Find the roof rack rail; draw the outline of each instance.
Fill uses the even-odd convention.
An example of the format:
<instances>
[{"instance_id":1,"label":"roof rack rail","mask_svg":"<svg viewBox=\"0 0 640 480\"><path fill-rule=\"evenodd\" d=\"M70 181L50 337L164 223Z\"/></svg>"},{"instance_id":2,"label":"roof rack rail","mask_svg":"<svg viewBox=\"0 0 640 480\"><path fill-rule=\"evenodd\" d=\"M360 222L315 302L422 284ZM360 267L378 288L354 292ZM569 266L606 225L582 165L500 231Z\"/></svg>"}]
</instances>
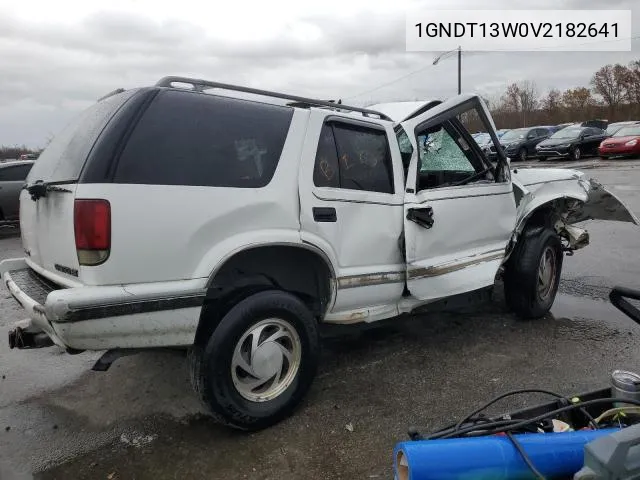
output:
<instances>
[{"instance_id":1,"label":"roof rack rail","mask_svg":"<svg viewBox=\"0 0 640 480\"><path fill-rule=\"evenodd\" d=\"M304 106L325 107L338 110L343 110L361 113L366 117L370 115L375 115L384 120L392 120L388 116L380 112L374 110L346 105L332 101L327 101L308 98L264 90L198 79L176 76L168 76L163 78L155 84L159 87L172 87L174 83L180 83L192 85L195 91L201 92L206 89L216 88L272 97L288 100L295 102L295 106Z\"/></svg>"}]
</instances>

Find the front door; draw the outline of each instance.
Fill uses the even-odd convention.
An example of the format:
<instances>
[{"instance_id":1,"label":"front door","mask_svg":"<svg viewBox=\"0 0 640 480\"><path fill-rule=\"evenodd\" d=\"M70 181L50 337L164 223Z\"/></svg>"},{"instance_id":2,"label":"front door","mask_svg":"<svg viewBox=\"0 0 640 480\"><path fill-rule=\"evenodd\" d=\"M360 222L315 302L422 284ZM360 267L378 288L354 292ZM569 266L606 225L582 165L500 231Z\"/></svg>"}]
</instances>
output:
<instances>
[{"instance_id":1,"label":"front door","mask_svg":"<svg viewBox=\"0 0 640 480\"><path fill-rule=\"evenodd\" d=\"M499 144L490 115L484 104L476 95L464 95L447 101L410 120L403 122L402 126L414 149L407 177L404 211L407 286L412 296L420 300L427 301L476 290L493 284L515 224L516 208L507 161L498 147L499 157L495 166L486 158L469 133L469 129L489 131L496 148Z\"/></svg>"}]
</instances>

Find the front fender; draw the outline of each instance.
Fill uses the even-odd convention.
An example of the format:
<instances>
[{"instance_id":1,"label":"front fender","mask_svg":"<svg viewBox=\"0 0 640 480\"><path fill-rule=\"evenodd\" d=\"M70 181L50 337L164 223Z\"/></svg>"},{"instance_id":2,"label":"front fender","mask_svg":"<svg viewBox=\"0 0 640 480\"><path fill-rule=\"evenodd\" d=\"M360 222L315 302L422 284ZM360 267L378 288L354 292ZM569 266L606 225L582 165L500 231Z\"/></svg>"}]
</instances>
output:
<instances>
[{"instance_id":1,"label":"front fender","mask_svg":"<svg viewBox=\"0 0 640 480\"><path fill-rule=\"evenodd\" d=\"M581 178L581 180L588 192L588 197L586 202L582 204L580 208L572 213L567 219L567 223L575 223L587 220L603 220L627 222L639 225L640 221L634 213L617 197L594 179L586 180Z\"/></svg>"},{"instance_id":2,"label":"front fender","mask_svg":"<svg viewBox=\"0 0 640 480\"><path fill-rule=\"evenodd\" d=\"M518 206L515 233L520 233L533 213L543 207L553 207L566 224L572 224L588 220L603 220L627 222L639 225L640 221L632 211L617 197L594 179L587 180L583 176L564 180L544 183L534 190L525 185L514 183L523 193Z\"/></svg>"},{"instance_id":3,"label":"front fender","mask_svg":"<svg viewBox=\"0 0 640 480\"><path fill-rule=\"evenodd\" d=\"M603 220L629 222L638 225L640 221L623 202L594 179L586 180L582 174L574 175L566 179L559 179L527 185L514 181L514 189L519 189L519 200L516 218L516 223L510 245L514 245L527 223L535 213L544 210L546 215L550 216L549 220L559 234L568 239L570 248L574 250L588 245L588 233L576 227L569 227L570 225L587 220Z\"/></svg>"}]
</instances>

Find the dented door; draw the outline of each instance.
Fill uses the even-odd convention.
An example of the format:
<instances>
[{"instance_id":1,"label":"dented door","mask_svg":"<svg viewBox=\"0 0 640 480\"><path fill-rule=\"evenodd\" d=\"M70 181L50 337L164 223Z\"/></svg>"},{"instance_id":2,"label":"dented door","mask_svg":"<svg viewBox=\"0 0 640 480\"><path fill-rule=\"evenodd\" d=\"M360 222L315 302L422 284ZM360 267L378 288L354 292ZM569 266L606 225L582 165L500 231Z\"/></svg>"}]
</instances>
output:
<instances>
[{"instance_id":1,"label":"dented door","mask_svg":"<svg viewBox=\"0 0 640 480\"><path fill-rule=\"evenodd\" d=\"M495 168L471 137L469 130L471 125L479 125L491 133L497 147L497 140L491 119L482 101L474 95L464 95L445 102L412 119L403 122L402 126L414 148L407 178L404 209L407 285L412 296L424 301L428 301L472 291L493 284L515 224L516 207L506 160L502 155Z\"/></svg>"},{"instance_id":2,"label":"dented door","mask_svg":"<svg viewBox=\"0 0 640 480\"><path fill-rule=\"evenodd\" d=\"M330 111L312 110L309 114L309 122L304 142L299 182L301 237L303 241L320 249L329 257L335 270L337 291L334 304L325 320L339 322L370 320L374 314L369 307L395 306L404 286L404 264L399 243L402 232L403 180L400 153L389 142L395 140L391 122L351 115L340 115ZM388 315L394 312L385 310Z\"/></svg>"}]
</instances>

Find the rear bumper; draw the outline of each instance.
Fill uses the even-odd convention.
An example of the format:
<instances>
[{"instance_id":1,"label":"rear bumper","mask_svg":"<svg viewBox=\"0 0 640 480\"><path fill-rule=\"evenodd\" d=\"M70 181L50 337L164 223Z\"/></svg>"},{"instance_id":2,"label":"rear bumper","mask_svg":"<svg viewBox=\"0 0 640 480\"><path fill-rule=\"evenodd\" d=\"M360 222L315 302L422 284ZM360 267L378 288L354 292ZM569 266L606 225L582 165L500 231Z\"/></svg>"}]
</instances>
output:
<instances>
[{"instance_id":1,"label":"rear bumper","mask_svg":"<svg viewBox=\"0 0 640 480\"><path fill-rule=\"evenodd\" d=\"M11 294L25 310L28 320L17 325L23 332L34 333L43 332L56 344L64 348L98 350L114 348L143 348L192 345L194 339L204 298L206 279L114 286L87 286L71 288L63 288L54 284L30 269L25 260L21 258L0 261L0 275Z\"/></svg>"}]
</instances>

